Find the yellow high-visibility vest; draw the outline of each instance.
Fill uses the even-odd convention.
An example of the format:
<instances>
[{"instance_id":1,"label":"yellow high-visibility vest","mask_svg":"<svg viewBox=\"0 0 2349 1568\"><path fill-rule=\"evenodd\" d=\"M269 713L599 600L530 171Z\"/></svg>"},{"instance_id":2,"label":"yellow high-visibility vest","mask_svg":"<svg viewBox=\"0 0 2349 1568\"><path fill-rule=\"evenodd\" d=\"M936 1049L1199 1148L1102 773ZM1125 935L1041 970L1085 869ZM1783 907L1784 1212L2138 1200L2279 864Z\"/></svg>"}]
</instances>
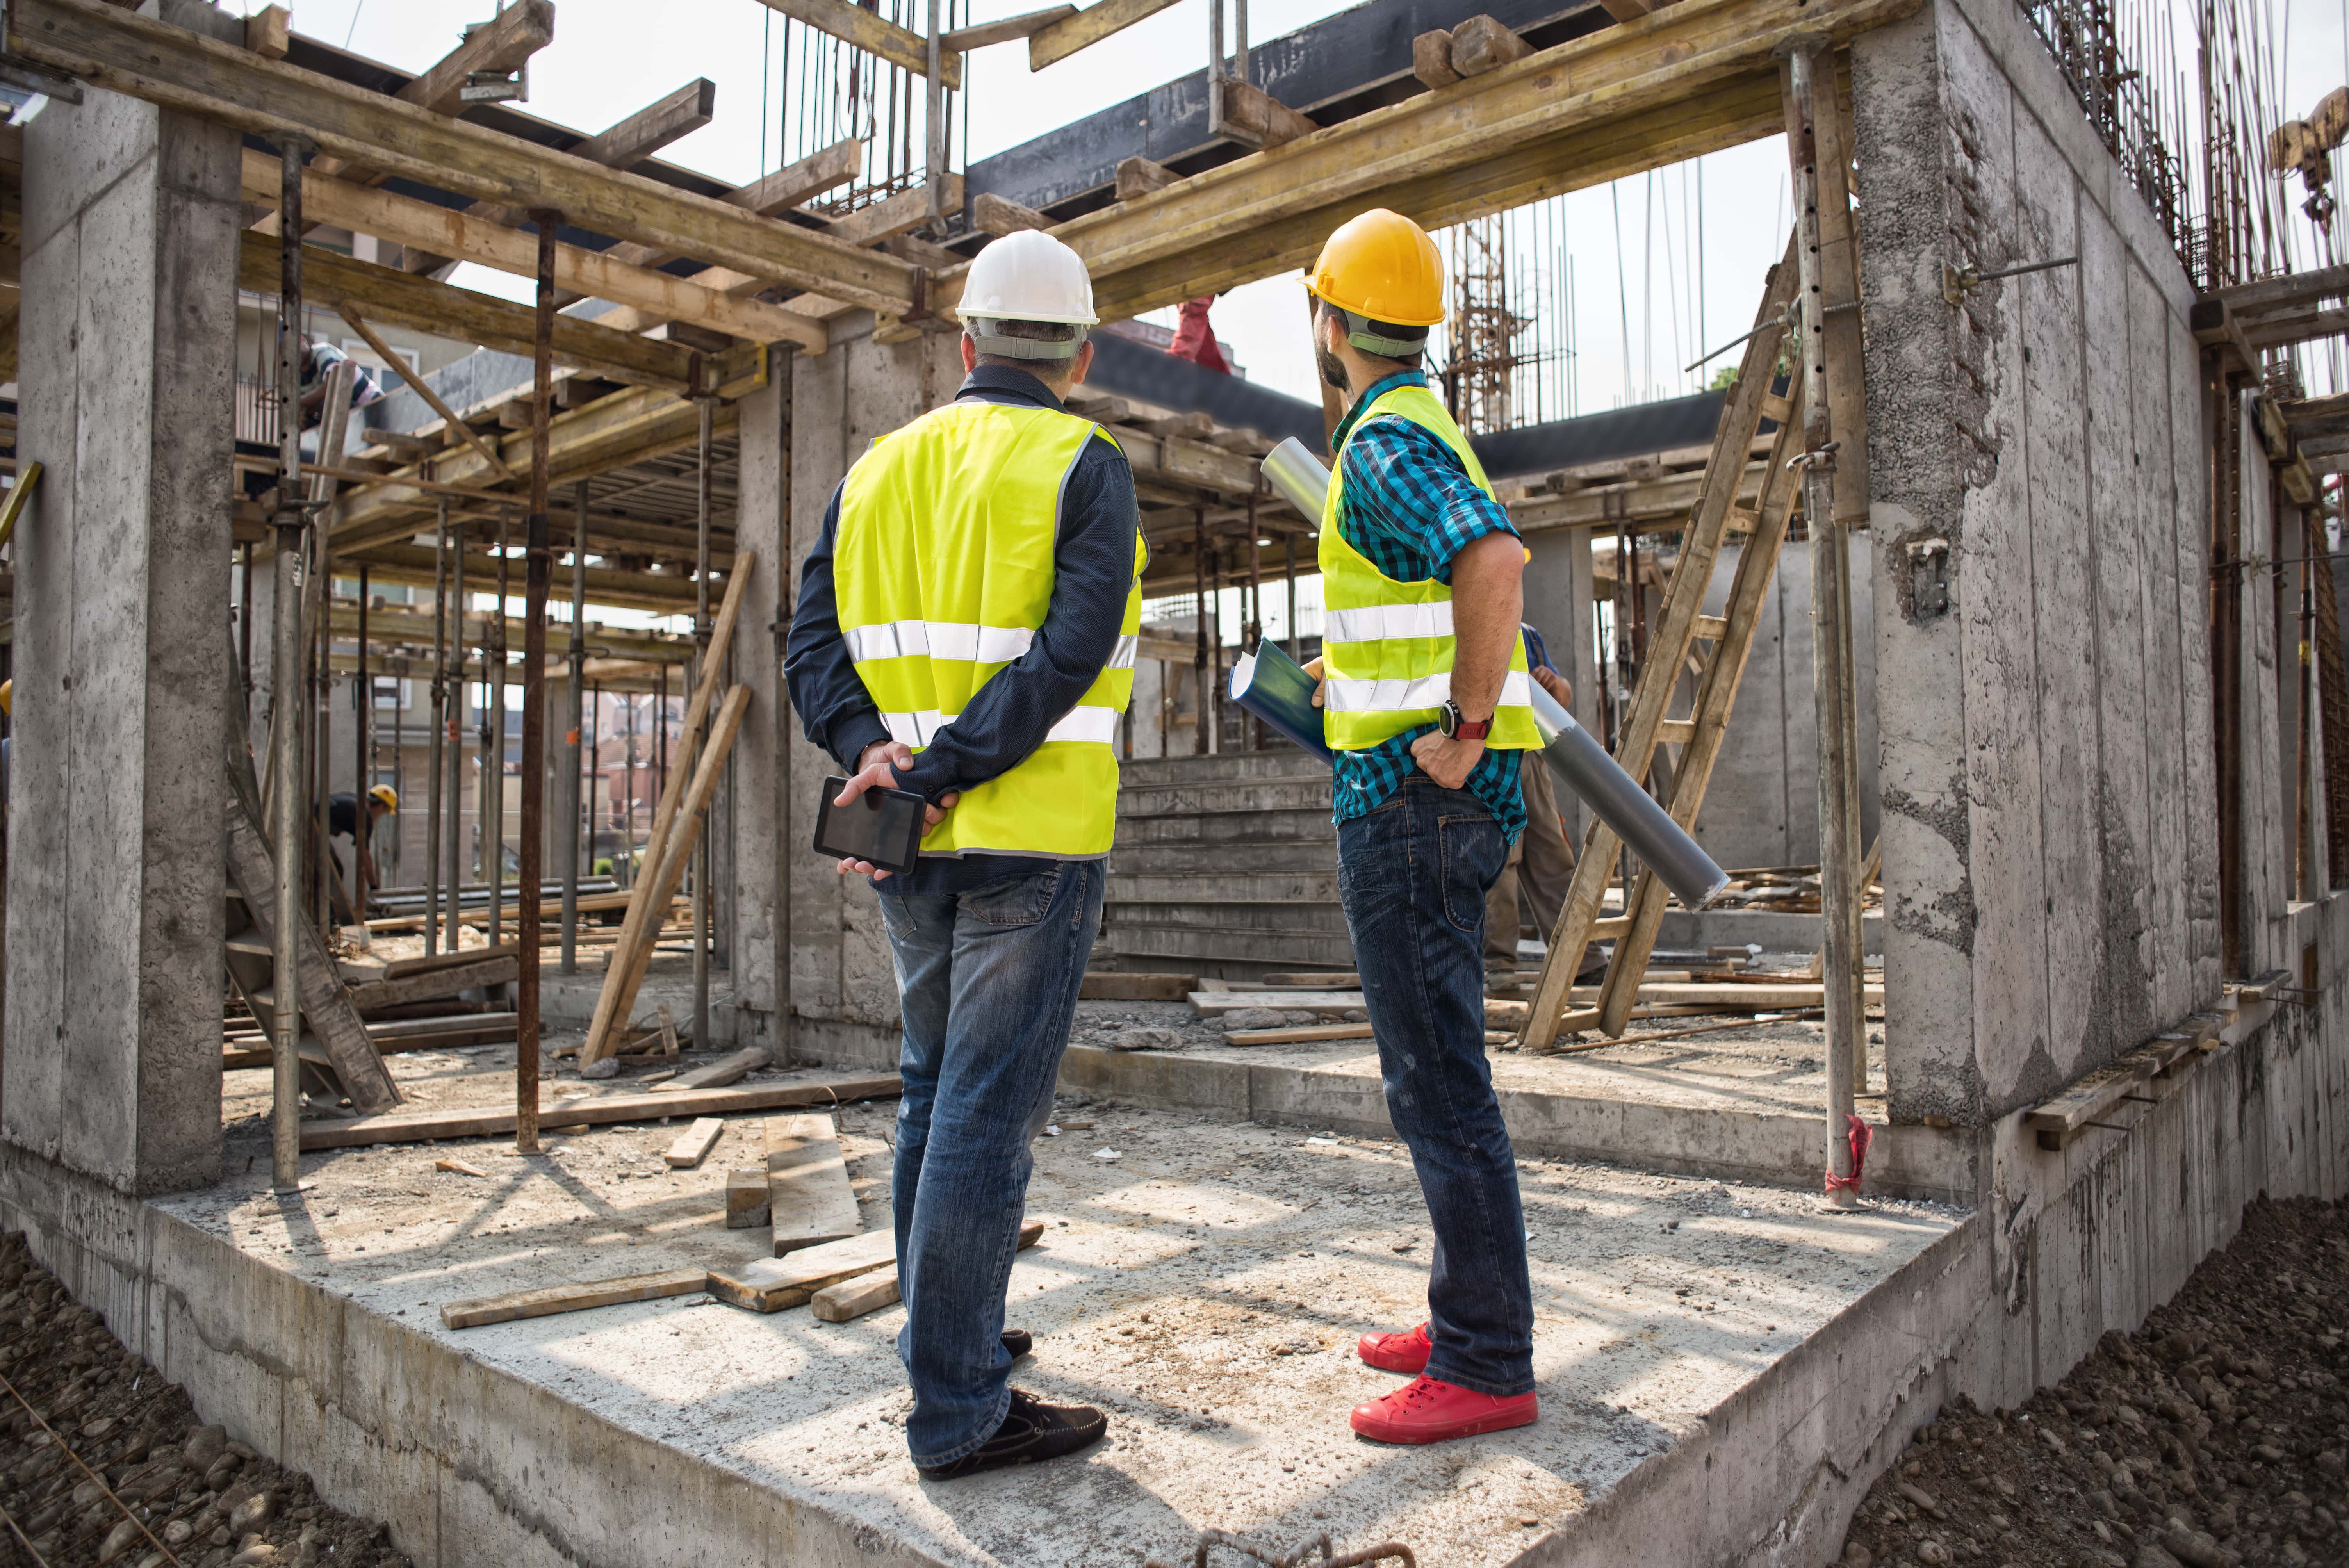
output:
<instances>
[{"instance_id":1,"label":"yellow high-visibility vest","mask_svg":"<svg viewBox=\"0 0 2349 1568\"><path fill-rule=\"evenodd\" d=\"M1323 640L1326 739L1334 750L1367 750L1408 730L1435 723L1439 707L1449 696L1454 649L1451 587L1441 580L1405 582L1391 578L1344 540L1339 526L1345 473L1342 448L1329 489L1319 531L1319 562L1324 575L1325 627ZM1465 437L1427 387L1405 384L1382 394L1350 429L1347 445L1370 419L1388 414L1402 417L1435 434L1455 453L1476 486L1490 497L1493 489ZM1510 661L1486 746L1497 749L1538 749L1542 744L1533 718L1524 640L1514 638Z\"/></svg>"},{"instance_id":2,"label":"yellow high-visibility vest","mask_svg":"<svg viewBox=\"0 0 2349 1568\"><path fill-rule=\"evenodd\" d=\"M875 441L844 480L836 530L834 579L840 624L857 673L895 738L919 751L959 715L986 681L1027 652L1050 605L1062 491L1097 425L1063 412L975 401L949 404ZM1119 775L1115 744L1131 690L1140 621L1139 582L1147 553L1137 531L1133 580L1125 599L1119 643L1107 666L1032 754L1006 773L961 792L959 803L922 841L924 853L999 852L1069 858L1104 856L1112 846Z\"/></svg>"}]
</instances>

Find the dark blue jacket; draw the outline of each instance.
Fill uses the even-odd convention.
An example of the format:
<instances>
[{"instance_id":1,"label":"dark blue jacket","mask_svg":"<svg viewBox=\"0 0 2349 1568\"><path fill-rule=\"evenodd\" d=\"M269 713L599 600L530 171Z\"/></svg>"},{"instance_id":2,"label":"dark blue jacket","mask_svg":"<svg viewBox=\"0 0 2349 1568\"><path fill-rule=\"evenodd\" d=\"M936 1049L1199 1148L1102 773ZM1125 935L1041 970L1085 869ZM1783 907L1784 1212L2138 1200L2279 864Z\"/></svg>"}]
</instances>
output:
<instances>
[{"instance_id":1,"label":"dark blue jacket","mask_svg":"<svg viewBox=\"0 0 2349 1568\"><path fill-rule=\"evenodd\" d=\"M1055 556L1055 582L1047 615L1028 652L985 683L958 717L898 778L899 786L932 799L992 779L1026 759L1097 678L1115 650L1134 569L1139 518L1131 466L1111 440L1088 441L1063 491ZM786 644L785 677L806 736L851 772L864 748L891 737L856 672L841 632L833 574L841 495L837 486L823 519L820 538L802 566L800 595ZM973 854L926 857L897 892L947 892L1040 868L1035 857ZM957 399L1060 409L1063 407L1040 380L1023 370L982 366L965 380Z\"/></svg>"}]
</instances>

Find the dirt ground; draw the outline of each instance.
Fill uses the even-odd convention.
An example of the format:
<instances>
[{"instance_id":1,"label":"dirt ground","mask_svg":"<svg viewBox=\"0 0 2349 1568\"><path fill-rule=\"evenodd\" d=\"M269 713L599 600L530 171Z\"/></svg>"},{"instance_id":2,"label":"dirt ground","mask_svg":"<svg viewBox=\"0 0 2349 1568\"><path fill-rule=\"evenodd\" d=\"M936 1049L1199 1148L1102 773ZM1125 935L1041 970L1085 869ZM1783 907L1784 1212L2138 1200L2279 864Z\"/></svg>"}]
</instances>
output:
<instances>
[{"instance_id":1,"label":"dirt ground","mask_svg":"<svg viewBox=\"0 0 2349 1568\"><path fill-rule=\"evenodd\" d=\"M383 1527L337 1511L319 1501L308 1479L276 1465L200 1422L184 1391L122 1346L96 1314L72 1301L54 1277L30 1261L20 1233L0 1237L0 1372L15 1393L0 1391L0 1563L78 1568L104 1563L129 1568L407 1568L408 1559L387 1544Z\"/></svg>"},{"instance_id":2,"label":"dirt ground","mask_svg":"<svg viewBox=\"0 0 2349 1568\"><path fill-rule=\"evenodd\" d=\"M2015 1410L1984 1413L1962 1403L1932 1423L1871 1490L1855 1519L1841 1560L1847 1564L2110 1564L2121 1568L2205 1568L2349 1563L2349 1206L2299 1200L2251 1204L2235 1243L2201 1264L2178 1295L2133 1336L2112 1331L2073 1374Z\"/></svg>"}]
</instances>

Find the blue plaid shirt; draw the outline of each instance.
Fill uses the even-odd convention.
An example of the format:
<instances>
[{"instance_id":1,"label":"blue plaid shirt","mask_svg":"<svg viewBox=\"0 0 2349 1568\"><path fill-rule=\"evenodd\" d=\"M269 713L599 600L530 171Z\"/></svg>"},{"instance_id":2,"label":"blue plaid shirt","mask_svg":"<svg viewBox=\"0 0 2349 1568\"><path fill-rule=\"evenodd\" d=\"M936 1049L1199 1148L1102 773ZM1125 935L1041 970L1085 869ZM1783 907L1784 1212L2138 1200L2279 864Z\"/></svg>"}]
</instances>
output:
<instances>
[{"instance_id":1,"label":"blue plaid shirt","mask_svg":"<svg viewBox=\"0 0 2349 1568\"><path fill-rule=\"evenodd\" d=\"M1341 538L1387 576L1399 581L1450 581L1452 561L1468 543L1491 533L1517 533L1504 509L1476 486L1449 447L1432 432L1404 418L1381 415L1353 435L1353 428L1375 399L1399 386L1428 384L1423 373L1407 370L1383 378L1368 388L1338 428L1331 445L1341 453L1343 480L1338 522ZM1339 823L1367 813L1385 801L1416 766L1410 745L1435 726L1413 727L1368 750L1336 753L1332 819ZM1489 807L1509 842L1517 840L1527 820L1518 785L1519 753L1488 748L1470 772L1464 787Z\"/></svg>"}]
</instances>

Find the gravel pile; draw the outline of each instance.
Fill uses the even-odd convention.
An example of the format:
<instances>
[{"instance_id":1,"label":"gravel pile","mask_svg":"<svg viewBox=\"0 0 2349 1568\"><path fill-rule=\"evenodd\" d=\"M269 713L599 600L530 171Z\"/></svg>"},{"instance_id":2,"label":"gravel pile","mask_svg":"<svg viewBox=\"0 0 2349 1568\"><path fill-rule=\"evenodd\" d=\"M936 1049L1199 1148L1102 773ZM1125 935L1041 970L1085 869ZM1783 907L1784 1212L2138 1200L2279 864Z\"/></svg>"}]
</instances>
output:
<instances>
[{"instance_id":1,"label":"gravel pile","mask_svg":"<svg viewBox=\"0 0 2349 1568\"><path fill-rule=\"evenodd\" d=\"M1873 1486L1855 1518L1841 1558L1846 1564L2109 1564L2118 1568L2224 1568L2349 1563L2349 1206L2298 1200L2250 1205L2236 1241L2199 1266L2176 1297L2132 1336L2112 1331L2070 1376L2014 1410L1985 1414L1962 1402L1941 1415Z\"/></svg>"},{"instance_id":2,"label":"gravel pile","mask_svg":"<svg viewBox=\"0 0 2349 1568\"><path fill-rule=\"evenodd\" d=\"M341 1513L320 1501L307 1478L283 1469L198 1419L186 1393L119 1344L96 1314L72 1301L54 1277L31 1262L20 1233L0 1237L0 1372L23 1398L0 1391L0 1563L72 1568L104 1563L124 1568L408 1568L408 1559L388 1545L384 1527Z\"/></svg>"}]
</instances>

